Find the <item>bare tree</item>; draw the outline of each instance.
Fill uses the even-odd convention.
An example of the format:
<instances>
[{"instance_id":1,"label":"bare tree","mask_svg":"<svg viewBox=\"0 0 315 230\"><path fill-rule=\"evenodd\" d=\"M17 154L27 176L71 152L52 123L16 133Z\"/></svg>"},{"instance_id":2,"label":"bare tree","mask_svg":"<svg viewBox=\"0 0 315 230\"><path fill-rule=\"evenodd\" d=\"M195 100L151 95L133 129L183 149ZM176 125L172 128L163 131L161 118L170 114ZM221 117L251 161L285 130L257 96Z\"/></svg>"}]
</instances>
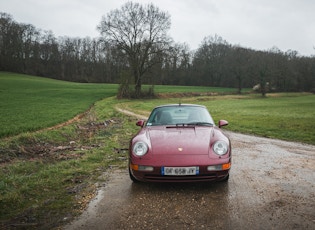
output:
<instances>
[{"instance_id":1,"label":"bare tree","mask_svg":"<svg viewBox=\"0 0 315 230\"><path fill-rule=\"evenodd\" d=\"M210 86L221 86L221 83L224 79L223 75L227 69L227 65L226 61L229 50L231 49L229 44L221 37L217 35L213 37L205 37L200 47L195 53L193 63L196 70L197 76L200 80L199 84L202 84Z\"/></svg>"},{"instance_id":2,"label":"bare tree","mask_svg":"<svg viewBox=\"0 0 315 230\"><path fill-rule=\"evenodd\" d=\"M229 70L235 77L236 82L238 90L238 93L241 94L243 86L243 82L246 78L248 74L250 67L250 53L248 49L240 47L241 46L232 46L230 52L230 56L228 61L229 65Z\"/></svg>"},{"instance_id":3,"label":"bare tree","mask_svg":"<svg viewBox=\"0 0 315 230\"><path fill-rule=\"evenodd\" d=\"M135 87L135 93L136 97L140 97L141 90L142 78L147 71L155 64L161 60L161 54L169 46L170 39L166 32L170 29L170 14L161 11L152 4L144 6L137 3L128 2L119 9L114 10L102 18L101 22L98 28L105 41L116 45L128 58L130 68L134 77Z\"/></svg>"}]
</instances>

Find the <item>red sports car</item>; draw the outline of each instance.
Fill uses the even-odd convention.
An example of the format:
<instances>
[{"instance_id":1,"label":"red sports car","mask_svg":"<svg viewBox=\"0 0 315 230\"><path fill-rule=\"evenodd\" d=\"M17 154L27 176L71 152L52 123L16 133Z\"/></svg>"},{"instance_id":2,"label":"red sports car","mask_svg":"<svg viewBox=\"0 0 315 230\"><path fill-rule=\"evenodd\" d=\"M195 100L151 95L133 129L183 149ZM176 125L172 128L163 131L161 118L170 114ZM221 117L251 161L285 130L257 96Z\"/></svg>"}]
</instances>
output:
<instances>
[{"instance_id":1,"label":"red sports car","mask_svg":"<svg viewBox=\"0 0 315 230\"><path fill-rule=\"evenodd\" d=\"M170 105L159 106L153 109L147 121L139 120L136 124L142 128L130 141L129 154L129 170L130 178L135 182L141 181L146 182L184 182L207 181L227 181L229 177L229 172L231 165L231 144L229 138L219 129L229 123L221 119L216 127L211 116L205 106L186 104L175 104Z\"/></svg>"}]
</instances>

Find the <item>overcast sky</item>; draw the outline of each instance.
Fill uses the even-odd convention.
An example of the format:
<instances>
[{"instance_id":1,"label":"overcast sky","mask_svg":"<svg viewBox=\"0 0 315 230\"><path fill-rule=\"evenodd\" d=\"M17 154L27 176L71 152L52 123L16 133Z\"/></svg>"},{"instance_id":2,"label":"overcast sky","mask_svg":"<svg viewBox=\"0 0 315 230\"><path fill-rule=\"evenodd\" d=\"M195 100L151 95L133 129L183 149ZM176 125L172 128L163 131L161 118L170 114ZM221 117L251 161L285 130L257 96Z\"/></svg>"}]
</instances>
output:
<instances>
[{"instance_id":1,"label":"overcast sky","mask_svg":"<svg viewBox=\"0 0 315 230\"><path fill-rule=\"evenodd\" d=\"M297 51L300 55L309 56L315 55L315 0L136 0L143 4L152 3L163 11L167 11L171 16L171 23L170 35L176 42L187 43L192 50L197 49L206 36L219 35L230 44L260 50L267 50L275 46L284 52L290 49ZM55 36L82 37L88 36L93 38L101 35L96 29L102 17L114 9L120 8L128 0L0 0L0 11L10 14L14 20L20 23L29 23L42 30L51 30Z\"/></svg>"}]
</instances>

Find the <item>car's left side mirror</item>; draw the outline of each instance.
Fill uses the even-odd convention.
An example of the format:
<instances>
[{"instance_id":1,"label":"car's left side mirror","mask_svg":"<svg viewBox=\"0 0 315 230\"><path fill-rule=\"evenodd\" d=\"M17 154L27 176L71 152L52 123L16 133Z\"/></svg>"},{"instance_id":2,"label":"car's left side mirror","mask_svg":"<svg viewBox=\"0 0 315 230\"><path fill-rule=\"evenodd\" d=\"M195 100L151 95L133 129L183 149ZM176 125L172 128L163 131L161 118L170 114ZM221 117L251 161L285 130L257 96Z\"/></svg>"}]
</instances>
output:
<instances>
[{"instance_id":1,"label":"car's left side mirror","mask_svg":"<svg viewBox=\"0 0 315 230\"><path fill-rule=\"evenodd\" d=\"M143 127L145 122L144 120L138 120L136 124L138 126Z\"/></svg>"},{"instance_id":2,"label":"car's left side mirror","mask_svg":"<svg viewBox=\"0 0 315 230\"><path fill-rule=\"evenodd\" d=\"M222 127L228 125L228 121L224 120L219 120L219 121L218 125L220 129Z\"/></svg>"}]
</instances>

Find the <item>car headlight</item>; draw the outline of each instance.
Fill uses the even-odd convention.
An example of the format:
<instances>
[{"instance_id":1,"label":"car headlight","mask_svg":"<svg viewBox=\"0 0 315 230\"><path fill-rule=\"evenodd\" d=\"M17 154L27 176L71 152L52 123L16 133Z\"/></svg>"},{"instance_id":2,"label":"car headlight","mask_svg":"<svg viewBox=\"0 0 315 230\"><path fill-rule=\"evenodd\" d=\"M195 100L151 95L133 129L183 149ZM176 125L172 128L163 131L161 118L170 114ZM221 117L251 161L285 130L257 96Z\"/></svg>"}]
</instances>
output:
<instances>
[{"instance_id":1,"label":"car headlight","mask_svg":"<svg viewBox=\"0 0 315 230\"><path fill-rule=\"evenodd\" d=\"M226 142L222 141L218 141L214 143L213 148L213 149L216 154L221 156L222 155L226 154L228 150L228 144Z\"/></svg>"},{"instance_id":2,"label":"car headlight","mask_svg":"<svg viewBox=\"0 0 315 230\"><path fill-rule=\"evenodd\" d=\"M146 143L142 142L136 142L133 147L133 153L137 156L142 156L146 154L148 150L148 147Z\"/></svg>"}]
</instances>

